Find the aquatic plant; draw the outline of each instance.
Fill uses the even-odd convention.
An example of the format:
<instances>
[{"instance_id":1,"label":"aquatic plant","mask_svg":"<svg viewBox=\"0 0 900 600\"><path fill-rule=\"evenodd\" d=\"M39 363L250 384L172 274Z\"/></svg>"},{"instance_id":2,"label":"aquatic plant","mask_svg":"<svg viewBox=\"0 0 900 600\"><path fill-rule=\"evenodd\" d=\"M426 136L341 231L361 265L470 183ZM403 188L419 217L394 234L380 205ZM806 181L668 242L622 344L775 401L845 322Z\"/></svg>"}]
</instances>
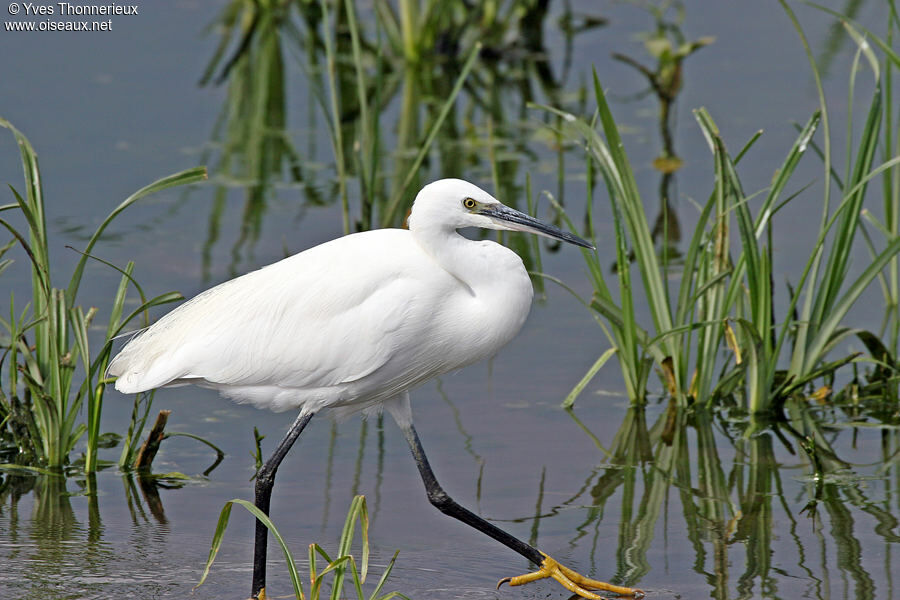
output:
<instances>
[{"instance_id":1,"label":"aquatic plant","mask_svg":"<svg viewBox=\"0 0 900 600\"><path fill-rule=\"evenodd\" d=\"M333 558L317 543L310 544L308 552L309 584L308 595L304 591L297 563L285 540L269 517L251 502L241 499L233 499L227 502L221 512L213 538L208 559L197 588L205 582L221 545L230 519L233 505L243 506L257 519L265 525L282 550L295 597L299 600L316 600L326 594L325 585L330 581L330 599L339 599L348 578L358 600L387 600L407 597L397 592L382 594L381 592L392 570L399 551L395 552L375 586L368 596L363 593L363 585L368 577L369 561L369 543L368 538L369 518L365 497L357 494L351 503L338 544L337 556ZM351 552L358 522L362 538L359 561ZM322 558L327 563L319 570L317 562Z\"/></svg>"},{"instance_id":2,"label":"aquatic plant","mask_svg":"<svg viewBox=\"0 0 900 600\"><path fill-rule=\"evenodd\" d=\"M665 389L683 405L694 401L710 403L739 391L749 412L762 413L858 357L854 353L831 356L846 337L856 334L872 353L871 360L891 371L895 362L873 334L848 327L843 321L850 309L876 278L895 281L900 241L896 234L897 195L895 180L900 157L892 154L891 127L881 130L884 97L891 98L890 74L900 63L887 42L877 41L885 56L880 64L872 48L850 23L844 24L858 48L850 78L851 107L861 55L870 67L875 79L864 126L855 142L848 141L845 172L840 178L833 163L828 111L815 62L792 10L783 5L807 50L819 93L820 107L800 131L753 216L750 208L755 198L744 193L737 166L760 136L756 135L732 158L714 121L704 108L694 113L713 155L715 178L712 194L703 206L683 260L678 287L672 290L669 275L672 267L654 251L650 227L622 139L596 73L593 80L598 112L591 123L549 106L544 108L560 116L585 142L590 165L598 168L609 196L616 237L616 275L618 298L612 291L597 254L584 252L596 290L589 304L605 321L603 329L621 366L628 395L633 401L643 402L654 365L659 372ZM806 192L805 187L788 195L785 190L801 158L816 146L815 135L821 125L824 172L822 214L816 241L795 286L789 288L786 314L776 315L772 250L774 219L780 209ZM880 177L885 188L885 240L879 249L869 238L872 260L855 276L849 269L850 251L860 230L868 185ZM637 323L632 270L639 275L653 324ZM612 355L603 354L588 375L596 372ZM836 206L831 201L833 180L841 197ZM566 401L568 407L587 381L582 381ZM588 196L593 197L595 182L588 177ZM721 361L723 349L730 348L731 360ZM589 210L587 229L593 231L593 211ZM874 160L881 146L884 159L879 165ZM888 300L893 286L883 283ZM853 131L852 112L848 118L848 131Z\"/></svg>"},{"instance_id":3,"label":"aquatic plant","mask_svg":"<svg viewBox=\"0 0 900 600\"><path fill-rule=\"evenodd\" d=\"M231 0L209 28L221 37L200 83L227 85L227 94L206 158L215 166L217 191L204 252L204 270L208 273L212 247L219 239L228 188L239 182L246 190L240 234L232 249L232 276L243 249L256 241L268 198L276 185L288 185L302 196L306 208L339 202L344 232L402 226L416 190L430 178L502 172L495 180L495 195L513 204L521 195L521 159L517 156L531 130L515 120L527 118L526 103L540 95L555 102L570 71L556 72L544 43L544 30L551 22L546 0L472 4L458 1L378 1L370 8L345 0L307 0L299 2L258 2ZM564 35L567 66L575 35L603 25L602 19L588 15L576 17L567 6L556 24ZM291 58L303 67L307 113L288 118ZM303 143L295 142L288 122L300 122ZM529 251L530 243L516 249Z\"/></svg>"},{"instance_id":4,"label":"aquatic plant","mask_svg":"<svg viewBox=\"0 0 900 600\"><path fill-rule=\"evenodd\" d=\"M133 277L134 264L130 262L123 268L111 266L122 274L118 288L111 302L106 330L99 348L90 344L88 329L98 312L97 308L85 309L76 303L85 266L94 247L107 227L120 213L145 196L170 187L206 179L206 168L193 168L158 180L140 189L117 206L99 225L83 250L65 288L54 288L41 176L37 155L27 138L6 120L0 118L0 126L12 132L19 147L25 177L24 196L10 185L15 202L0 206L0 212L18 213L24 221L24 227L17 227L4 217L0 223L12 236L12 241L2 248L4 253L17 244L29 260L32 282L31 299L23 305L10 293L8 318L0 318L0 324L7 334L0 344L0 370L5 365L5 376L0 378L0 451L5 462L57 471L74 463L71 455L80 439L87 433L85 455L79 467L89 473L98 469L98 449L110 441L99 432L105 385L104 376L113 340L128 324L141 319L146 323L148 308L182 299L175 291L148 298ZM138 307L126 312L126 292L132 284L139 295ZM81 423L80 414L86 404L87 420ZM9 265L9 258L0 269Z\"/></svg>"}]
</instances>

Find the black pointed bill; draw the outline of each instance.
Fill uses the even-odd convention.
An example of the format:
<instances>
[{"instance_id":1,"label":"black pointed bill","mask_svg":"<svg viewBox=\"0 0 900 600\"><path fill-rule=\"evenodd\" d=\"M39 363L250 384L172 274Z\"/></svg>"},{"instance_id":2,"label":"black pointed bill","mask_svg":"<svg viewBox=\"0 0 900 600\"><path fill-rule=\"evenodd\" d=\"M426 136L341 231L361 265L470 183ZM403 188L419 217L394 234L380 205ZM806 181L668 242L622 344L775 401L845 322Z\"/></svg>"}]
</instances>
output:
<instances>
[{"instance_id":1,"label":"black pointed bill","mask_svg":"<svg viewBox=\"0 0 900 600\"><path fill-rule=\"evenodd\" d=\"M589 242L575 235L548 224L542 222L526 214L508 207L500 203L481 206L477 212L496 221L499 228L515 231L533 233L593 250L595 246Z\"/></svg>"}]
</instances>

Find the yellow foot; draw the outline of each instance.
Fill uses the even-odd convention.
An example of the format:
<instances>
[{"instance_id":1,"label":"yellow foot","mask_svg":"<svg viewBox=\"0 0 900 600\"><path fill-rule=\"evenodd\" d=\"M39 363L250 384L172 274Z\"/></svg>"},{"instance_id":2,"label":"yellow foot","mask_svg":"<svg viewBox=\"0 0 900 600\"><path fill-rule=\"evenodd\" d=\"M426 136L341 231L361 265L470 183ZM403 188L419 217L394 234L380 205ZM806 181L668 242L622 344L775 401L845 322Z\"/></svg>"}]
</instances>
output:
<instances>
[{"instance_id":1,"label":"yellow foot","mask_svg":"<svg viewBox=\"0 0 900 600\"><path fill-rule=\"evenodd\" d=\"M247 600L266 600L265 587L263 587L258 593L257 595L253 596Z\"/></svg>"},{"instance_id":2,"label":"yellow foot","mask_svg":"<svg viewBox=\"0 0 900 600\"><path fill-rule=\"evenodd\" d=\"M603 600L605 598L588 590L599 590L613 593L624 596L643 597L645 593L641 590L622 586L618 586L588 578L558 563L547 555L542 553L545 557L538 571L519 576L503 578L498 583L498 588L505 583L514 586L523 585L531 582L550 577L554 579L570 591L584 598L592 600Z\"/></svg>"}]
</instances>

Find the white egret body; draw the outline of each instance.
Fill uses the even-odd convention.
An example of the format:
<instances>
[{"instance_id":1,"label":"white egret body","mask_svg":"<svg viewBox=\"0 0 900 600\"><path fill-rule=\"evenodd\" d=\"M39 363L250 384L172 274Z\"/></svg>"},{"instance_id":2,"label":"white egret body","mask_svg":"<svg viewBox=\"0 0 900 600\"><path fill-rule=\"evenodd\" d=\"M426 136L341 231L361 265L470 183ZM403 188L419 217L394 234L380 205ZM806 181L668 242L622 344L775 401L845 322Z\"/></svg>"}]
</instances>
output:
<instances>
[{"instance_id":1,"label":"white egret body","mask_svg":"<svg viewBox=\"0 0 900 600\"><path fill-rule=\"evenodd\" d=\"M323 244L210 289L165 316L126 346L109 367L119 392L132 393L164 386L192 383L216 389L233 399L280 411L300 407L310 411L353 404L363 406L382 401L435 376L491 356L517 334L526 319L532 300L532 284L518 255L495 242L467 240L451 229L417 228L418 206L410 221L411 230L385 229L349 235Z\"/></svg>"},{"instance_id":2,"label":"white egret body","mask_svg":"<svg viewBox=\"0 0 900 600\"><path fill-rule=\"evenodd\" d=\"M444 179L425 186L417 196L409 221L409 230L385 229L353 234L323 244L205 291L176 309L130 341L110 364L109 374L117 377L115 389L128 394L160 387L194 384L215 389L236 400L275 410L299 409L299 417L256 478L256 505L267 514L276 469L312 415L326 408L349 413L386 403L407 437L431 500L440 510L485 532L541 566L540 577L552 576L574 591L596 597L582 587L608 586L579 576L455 503L440 487L430 469L412 423L407 391L424 381L494 355L520 331L529 311L534 291L520 256L496 242L468 240L456 230L471 227L534 232L590 248L588 242L506 207L481 189L462 180ZM252 597L264 598L266 529L258 522ZM605 588L629 594L634 590L611 587ZM528 581L511 578L514 585Z\"/></svg>"}]
</instances>

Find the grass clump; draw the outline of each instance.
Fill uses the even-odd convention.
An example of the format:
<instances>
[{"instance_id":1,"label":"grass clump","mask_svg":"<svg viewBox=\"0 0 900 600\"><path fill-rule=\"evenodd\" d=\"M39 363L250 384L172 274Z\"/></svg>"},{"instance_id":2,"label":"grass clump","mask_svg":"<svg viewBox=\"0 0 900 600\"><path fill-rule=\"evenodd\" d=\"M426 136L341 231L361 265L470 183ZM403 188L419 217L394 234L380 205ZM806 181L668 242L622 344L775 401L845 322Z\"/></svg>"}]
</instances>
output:
<instances>
[{"instance_id":1,"label":"grass clump","mask_svg":"<svg viewBox=\"0 0 900 600\"><path fill-rule=\"evenodd\" d=\"M371 593L367 597L362 590L369 570L369 545L368 538L369 518L364 495L356 495L351 503L338 544L338 554L334 559L318 544L314 543L309 546L308 556L309 576L308 596L304 591L298 565L282 535L266 514L249 501L241 499L233 499L227 502L221 512L213 538L210 553L198 587L206 581L212 565L221 546L234 505L243 506L257 519L265 525L283 551L295 598L299 600L317 600L326 594L325 584L330 582L330 598L337 600L341 595L348 578L358 600L387 600L407 597L397 592L382 594L382 590L393 568L398 552L394 554ZM362 539L360 561L350 553L358 523ZM321 559L326 563L320 570L318 566Z\"/></svg>"},{"instance_id":2,"label":"grass clump","mask_svg":"<svg viewBox=\"0 0 900 600\"><path fill-rule=\"evenodd\" d=\"M88 329L99 311L95 308L85 309L76 302L87 259L106 228L119 214L144 196L174 186L201 180L206 177L205 167L190 169L156 181L132 194L103 220L86 245L66 287L57 287L53 285L42 182L37 155L27 138L6 120L0 119L0 126L12 132L19 147L25 178L24 195L10 185L15 202L0 206L0 213L19 213L26 225L18 228L6 218L0 218L0 223L12 236L12 241L1 249L4 253L18 244L30 262L32 285L30 301L23 303L10 294L7 318L0 317L0 325L6 334L0 343L0 451L3 462L58 471L73 463L71 456L78 442L87 434L87 442L82 467L85 472L94 472L98 466L98 448L115 441L99 432L105 384L103 378L110 356L113 339L130 323L147 317L146 311L151 307L181 299L180 294L171 292L148 299L132 276L134 265L130 262L120 271L122 276L109 310L108 324L99 347L90 345ZM141 298L136 309L126 312L126 293L132 283ZM86 406L87 422L82 421L81 412ZM7 259L0 266L5 269L11 262Z\"/></svg>"},{"instance_id":3,"label":"grass clump","mask_svg":"<svg viewBox=\"0 0 900 600\"><path fill-rule=\"evenodd\" d=\"M694 115L712 153L715 179L712 192L701 210L675 285L671 283L672 266L657 253L636 181L604 92L595 72L593 88L598 110L591 123L550 107L585 140L590 173L598 169L609 196L616 241L615 283L610 283L597 254L584 251L595 289L590 306L603 319L601 324L619 360L629 398L640 403L646 398L648 378L656 368L667 392L683 406L692 402L710 403L737 393L745 398L744 407L750 413L765 413L821 378L830 386L837 368L860 359L855 353L832 356L848 336L857 335L870 351L880 377L894 377L898 302L894 292L900 258L898 173L900 162L893 130L898 120L890 103L892 72L900 66L900 58L890 47L894 24L890 24L886 42L844 21L845 29L858 46L849 81L850 106L859 101L856 82L862 67L868 65L874 80L862 128L854 137L852 112L847 118L848 141L843 175L839 175L833 157L829 115L817 67L802 30L790 7L782 3L809 55L821 105L803 127L773 177L770 187L757 195L744 192L737 165L758 139L756 135L734 156L729 152L711 115L701 107ZM787 311L777 314L773 266L773 230L779 209L799 198L808 198L805 187L791 193L786 190L800 160L812 148L822 157L824 172L819 230L805 266L794 287L788 286ZM876 279L880 279L888 308L886 326L893 323L890 349L874 334L849 327L844 322L849 311ZM872 259L858 274L850 270L851 249L864 233ZM880 180L883 187L883 224L872 215L869 187ZM636 286L641 285L653 323L639 324L635 304ZM884 243L876 243L864 229L864 217L883 233ZM880 62L867 39L873 39L884 54ZM568 407L587 381L582 381L566 401ZM612 355L608 352L600 358L588 378ZM593 211L588 209L587 229L594 232ZM594 178L588 177L588 196L594 193Z\"/></svg>"}]
</instances>

